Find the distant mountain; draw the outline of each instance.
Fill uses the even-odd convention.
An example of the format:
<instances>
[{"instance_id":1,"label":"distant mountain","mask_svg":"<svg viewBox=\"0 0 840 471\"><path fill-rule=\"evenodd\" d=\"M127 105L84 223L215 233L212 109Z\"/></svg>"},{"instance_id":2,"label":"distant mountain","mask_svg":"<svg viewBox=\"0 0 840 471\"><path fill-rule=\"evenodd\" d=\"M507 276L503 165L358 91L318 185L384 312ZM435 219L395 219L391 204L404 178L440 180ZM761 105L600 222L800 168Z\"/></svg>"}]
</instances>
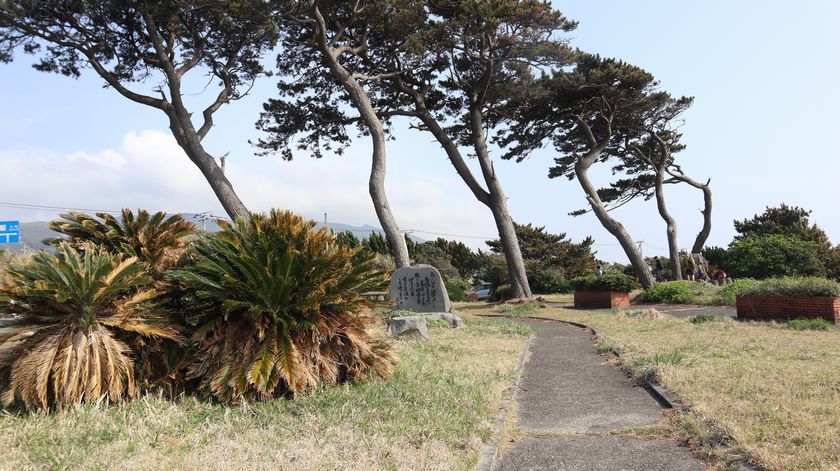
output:
<instances>
[{"instance_id":1,"label":"distant mountain","mask_svg":"<svg viewBox=\"0 0 840 471\"><path fill-rule=\"evenodd\" d=\"M58 234L50 230L47 225L47 221L35 221L35 222L20 223L20 232L22 244L0 244L0 250L5 250L18 253L22 252L25 246L25 251L35 251L49 248L41 242L45 239L57 237ZM328 226L335 232L340 232L351 231L357 238L362 239L367 238L374 232L384 235L382 229L370 225L356 226L340 223L329 223ZM219 230L219 226L212 219L205 222L207 232L215 232ZM196 225L199 231L203 230L204 224L202 221L196 221L191 215L184 217ZM411 235L408 236L415 242L424 242L424 240ZM318 223L315 228L319 228L324 224Z\"/></svg>"}]
</instances>

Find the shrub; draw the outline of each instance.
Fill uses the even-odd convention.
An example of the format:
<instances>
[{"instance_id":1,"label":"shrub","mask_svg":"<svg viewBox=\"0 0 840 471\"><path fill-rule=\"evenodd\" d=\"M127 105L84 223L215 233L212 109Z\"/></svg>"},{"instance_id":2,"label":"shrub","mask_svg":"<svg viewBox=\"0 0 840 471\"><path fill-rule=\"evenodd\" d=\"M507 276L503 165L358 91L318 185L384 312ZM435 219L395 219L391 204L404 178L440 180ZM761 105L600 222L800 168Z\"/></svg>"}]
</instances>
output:
<instances>
[{"instance_id":1,"label":"shrub","mask_svg":"<svg viewBox=\"0 0 840 471\"><path fill-rule=\"evenodd\" d=\"M700 313L695 316L691 319L691 323L696 324L701 324L718 320L718 317L711 313Z\"/></svg>"},{"instance_id":2,"label":"shrub","mask_svg":"<svg viewBox=\"0 0 840 471\"><path fill-rule=\"evenodd\" d=\"M827 273L822 258L820 245L816 242L778 234L758 236L750 236L734 241L730 246L726 255L726 267L729 274L734 277L749 277L761 279L784 276L823 276Z\"/></svg>"},{"instance_id":3,"label":"shrub","mask_svg":"<svg viewBox=\"0 0 840 471\"><path fill-rule=\"evenodd\" d=\"M747 278L745 279L739 279L727 284L721 288L715 296L714 300L716 304L726 305L730 305L734 306L736 302L736 296L741 295L743 291L753 286L758 281Z\"/></svg>"},{"instance_id":4,"label":"shrub","mask_svg":"<svg viewBox=\"0 0 840 471\"><path fill-rule=\"evenodd\" d=\"M62 214L60 218L49 222L49 228L69 237L65 238L47 239L45 243L56 246L65 242L80 251L85 244L92 243L105 248L111 252L136 257L147 265L154 275L161 275L165 269L175 264L182 252L187 238L194 234L195 227L179 215L166 216L164 212L149 213L145 210L138 210L136 216L130 209L123 209L119 219L108 213L96 213L99 219L83 214L74 212Z\"/></svg>"},{"instance_id":5,"label":"shrub","mask_svg":"<svg viewBox=\"0 0 840 471\"><path fill-rule=\"evenodd\" d=\"M816 319L795 319L787 321L784 325L787 328L797 330L827 330L834 325L822 318L818 318Z\"/></svg>"},{"instance_id":6,"label":"shrub","mask_svg":"<svg viewBox=\"0 0 840 471\"><path fill-rule=\"evenodd\" d=\"M496 254L484 254L480 257L481 265L479 271L479 278L485 282L490 283L494 290L501 286L510 284L506 262L504 256Z\"/></svg>"},{"instance_id":7,"label":"shrub","mask_svg":"<svg viewBox=\"0 0 840 471\"><path fill-rule=\"evenodd\" d=\"M222 223L220 233L202 236L192 247L193 265L173 273L171 278L192 284L195 291L197 328L193 338L197 345L194 359L188 370L188 377L199 380L199 390L223 401L235 401L241 398L259 400L296 393L321 383L336 384L349 380L365 380L373 373L386 378L394 363L389 342L367 329L374 320L368 309L371 304L360 297L362 293L383 287L385 276L373 269L373 256L353 261L357 250L331 243L333 238L327 229L313 230L314 223L292 213L273 210L267 215L255 214L234 224Z\"/></svg>"},{"instance_id":8,"label":"shrub","mask_svg":"<svg viewBox=\"0 0 840 471\"><path fill-rule=\"evenodd\" d=\"M501 285L494 289L493 294L494 299L498 301L505 301L513 298L513 293L511 285L504 284L506 285Z\"/></svg>"},{"instance_id":9,"label":"shrub","mask_svg":"<svg viewBox=\"0 0 840 471\"><path fill-rule=\"evenodd\" d=\"M641 293L640 300L644 302L679 304L684 304L695 303L697 300L697 291L696 284L686 281L675 281L673 282L665 282L659 283Z\"/></svg>"},{"instance_id":10,"label":"shrub","mask_svg":"<svg viewBox=\"0 0 840 471\"><path fill-rule=\"evenodd\" d=\"M783 278L769 279L756 282L742 288L739 294L744 295L792 296L803 297L840 297L840 283L823 278L809 277L801 278Z\"/></svg>"},{"instance_id":11,"label":"shrub","mask_svg":"<svg viewBox=\"0 0 840 471\"><path fill-rule=\"evenodd\" d=\"M16 315L0 322L0 382L5 388L2 399L6 406L20 400L26 408L64 407L83 402L97 401L105 395L112 401L137 395L137 385L134 361L129 347L119 338L121 334L135 333L147 338L178 339L178 333L152 302L157 294L143 264L133 257L126 258L90 244L81 246L84 256L66 243L61 243L58 257L44 252L35 255L29 264L8 266L6 283L0 290L0 311Z\"/></svg>"},{"instance_id":12,"label":"shrub","mask_svg":"<svg viewBox=\"0 0 840 471\"><path fill-rule=\"evenodd\" d=\"M470 287L469 283L461 279L445 279L444 281L449 297L450 301L467 301L467 291Z\"/></svg>"},{"instance_id":13,"label":"shrub","mask_svg":"<svg viewBox=\"0 0 840 471\"><path fill-rule=\"evenodd\" d=\"M600 277L587 277L577 278L572 282L575 289L585 291L610 291L629 292L640 287L637 281L633 278L622 273L612 272Z\"/></svg>"},{"instance_id":14,"label":"shrub","mask_svg":"<svg viewBox=\"0 0 840 471\"><path fill-rule=\"evenodd\" d=\"M543 294L568 293L573 290L571 282L563 277L561 273L555 270L541 269L537 269L528 272L528 281L531 288L532 292Z\"/></svg>"}]
</instances>

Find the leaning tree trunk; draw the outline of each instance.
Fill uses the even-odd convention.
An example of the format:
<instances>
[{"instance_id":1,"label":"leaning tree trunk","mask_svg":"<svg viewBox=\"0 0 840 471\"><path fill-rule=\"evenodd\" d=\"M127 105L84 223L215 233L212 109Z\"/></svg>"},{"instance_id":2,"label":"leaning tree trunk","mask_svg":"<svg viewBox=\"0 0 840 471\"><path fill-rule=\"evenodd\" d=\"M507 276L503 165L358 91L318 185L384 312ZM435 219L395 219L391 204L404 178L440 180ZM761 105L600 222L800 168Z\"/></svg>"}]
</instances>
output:
<instances>
[{"instance_id":1,"label":"leaning tree trunk","mask_svg":"<svg viewBox=\"0 0 840 471\"><path fill-rule=\"evenodd\" d=\"M385 190L386 160L386 151L384 129L383 125L374 108L367 93L354 77L338 61L337 57L322 35L318 46L332 75L347 91L354 106L358 111L362 120L370 133L373 147L371 172L369 182L369 192L373 202L376 213L389 244L397 268L410 267L410 259L405 238L400 230L391 210Z\"/></svg>"},{"instance_id":2,"label":"leaning tree trunk","mask_svg":"<svg viewBox=\"0 0 840 471\"><path fill-rule=\"evenodd\" d=\"M388 242L395 260L396 268L410 267L410 259L405 239L397 224L390 207L385 190L386 160L386 151L383 125L370 102L368 95L357 81L345 71L344 74L340 74L340 81L349 94L354 105L359 111L363 121L370 132L373 146L371 171L369 182L369 192L374 204L375 210Z\"/></svg>"},{"instance_id":3,"label":"leaning tree trunk","mask_svg":"<svg viewBox=\"0 0 840 471\"><path fill-rule=\"evenodd\" d=\"M712 193L710 187L710 180L703 184L685 175L679 166L674 165L675 169L666 169L669 175L677 180L688 184L702 191L704 196L704 208L701 212L703 215L703 225L694 242L691 253L701 253L710 234L712 226Z\"/></svg>"},{"instance_id":4,"label":"leaning tree trunk","mask_svg":"<svg viewBox=\"0 0 840 471\"><path fill-rule=\"evenodd\" d=\"M664 168L656 167L655 186L655 194L658 211L663 220L666 222L666 232L668 244L671 267L675 280L683 280L677 240L677 227L675 219L669 214L666 204L664 190Z\"/></svg>"},{"instance_id":5,"label":"leaning tree trunk","mask_svg":"<svg viewBox=\"0 0 840 471\"><path fill-rule=\"evenodd\" d=\"M710 234L712 225L712 194L709 185L708 184L696 186L703 191L704 197L704 208L702 212L704 221L703 225L695 240L692 249L692 253L701 253Z\"/></svg>"},{"instance_id":6,"label":"leaning tree trunk","mask_svg":"<svg viewBox=\"0 0 840 471\"><path fill-rule=\"evenodd\" d=\"M648 266L645 262L643 256L622 224L610 216L598 195L596 188L589 179L587 172L596 159L597 154L583 158L578 161L575 167L575 174L586 195L592 209L604 228L616 238L627 256L643 288L651 288L654 284L654 279Z\"/></svg>"},{"instance_id":7,"label":"leaning tree trunk","mask_svg":"<svg viewBox=\"0 0 840 471\"><path fill-rule=\"evenodd\" d=\"M442 146L456 171L477 199L491 210L497 227L505 260L513 296L520 298L532 296L523 258L513 222L507 206L507 200L493 168L486 146L479 112L471 117L472 122L479 124L473 128L474 147L479 158L483 175L489 191L485 190L477 180L467 165L454 142L427 109L421 95L413 94L417 116Z\"/></svg>"},{"instance_id":8,"label":"leaning tree trunk","mask_svg":"<svg viewBox=\"0 0 840 471\"><path fill-rule=\"evenodd\" d=\"M489 191L489 198L487 205L491 210L499 233L502 249L505 256L512 293L515 298L530 298L532 294L530 288L523 258L513 222L508 210L506 198L500 183L496 175L486 144L480 111L475 107L471 107L470 114L470 123L473 146L479 161L481 170Z\"/></svg>"},{"instance_id":9,"label":"leaning tree trunk","mask_svg":"<svg viewBox=\"0 0 840 471\"><path fill-rule=\"evenodd\" d=\"M249 217L250 213L244 204L235 192L230 182L214 159L204 148L200 141L188 115L182 117L175 107L165 110L170 120L170 129L177 142L189 158L199 169L209 184L228 215L232 220Z\"/></svg>"}]
</instances>

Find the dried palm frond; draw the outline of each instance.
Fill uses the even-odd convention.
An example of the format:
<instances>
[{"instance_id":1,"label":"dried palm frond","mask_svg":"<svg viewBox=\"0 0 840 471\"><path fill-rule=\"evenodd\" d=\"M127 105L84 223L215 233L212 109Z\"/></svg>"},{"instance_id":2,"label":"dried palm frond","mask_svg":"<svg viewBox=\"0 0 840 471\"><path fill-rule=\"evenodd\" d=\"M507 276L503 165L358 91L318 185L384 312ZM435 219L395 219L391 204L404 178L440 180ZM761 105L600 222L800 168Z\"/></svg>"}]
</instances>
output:
<instances>
[{"instance_id":1,"label":"dried palm frond","mask_svg":"<svg viewBox=\"0 0 840 471\"><path fill-rule=\"evenodd\" d=\"M126 258L90 244L84 245L82 254L67 243L61 243L58 256L45 253L36 254L29 264L9 266L6 271L7 283L0 287L0 312L11 314L10 318L0 319L0 384L4 384L3 401L7 405L19 400L28 408L62 407L106 397L113 401L137 395L134 363L129 347L118 338L118 334L134 333L145 338L179 340L178 333L166 316L156 310L155 299L157 295L145 266L134 257Z\"/></svg>"}]
</instances>

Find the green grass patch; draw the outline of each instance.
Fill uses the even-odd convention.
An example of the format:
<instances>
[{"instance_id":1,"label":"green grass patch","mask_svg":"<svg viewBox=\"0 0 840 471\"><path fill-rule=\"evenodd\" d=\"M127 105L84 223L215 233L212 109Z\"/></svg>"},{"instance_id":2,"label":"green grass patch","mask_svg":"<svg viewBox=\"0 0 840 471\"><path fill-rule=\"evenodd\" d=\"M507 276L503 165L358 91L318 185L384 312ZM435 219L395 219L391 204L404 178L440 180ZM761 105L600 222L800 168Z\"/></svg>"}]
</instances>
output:
<instances>
[{"instance_id":1,"label":"green grass patch","mask_svg":"<svg viewBox=\"0 0 840 471\"><path fill-rule=\"evenodd\" d=\"M833 324L821 318L815 319L796 319L790 320L784 323L784 326L789 329L798 330L817 330L826 331L833 327Z\"/></svg>"},{"instance_id":2,"label":"green grass patch","mask_svg":"<svg viewBox=\"0 0 840 471\"><path fill-rule=\"evenodd\" d=\"M504 304L497 307L496 312L503 315L514 317L522 317L535 316L539 308L539 303L531 301L519 304Z\"/></svg>"},{"instance_id":3,"label":"green grass patch","mask_svg":"<svg viewBox=\"0 0 840 471\"><path fill-rule=\"evenodd\" d=\"M475 463L483 441L489 438L495 412L512 378L524 340L532 333L528 327L508 321L467 317L464 328L430 327L431 341L398 341L395 348L401 360L390 379L321 388L288 400L228 406L190 397L172 401L153 396L111 407L87 405L56 413L0 412L0 469L203 469L207 467L295 469L470 469Z\"/></svg>"},{"instance_id":4,"label":"green grass patch","mask_svg":"<svg viewBox=\"0 0 840 471\"><path fill-rule=\"evenodd\" d=\"M687 281L676 281L672 282L664 282L655 284L654 286L642 292L638 299L643 302L677 304L687 304L696 303L699 294L696 288L700 284Z\"/></svg>"},{"instance_id":5,"label":"green grass patch","mask_svg":"<svg viewBox=\"0 0 840 471\"><path fill-rule=\"evenodd\" d=\"M717 321L719 317L711 313L700 313L691 318L691 323L696 324L702 324Z\"/></svg>"}]
</instances>

